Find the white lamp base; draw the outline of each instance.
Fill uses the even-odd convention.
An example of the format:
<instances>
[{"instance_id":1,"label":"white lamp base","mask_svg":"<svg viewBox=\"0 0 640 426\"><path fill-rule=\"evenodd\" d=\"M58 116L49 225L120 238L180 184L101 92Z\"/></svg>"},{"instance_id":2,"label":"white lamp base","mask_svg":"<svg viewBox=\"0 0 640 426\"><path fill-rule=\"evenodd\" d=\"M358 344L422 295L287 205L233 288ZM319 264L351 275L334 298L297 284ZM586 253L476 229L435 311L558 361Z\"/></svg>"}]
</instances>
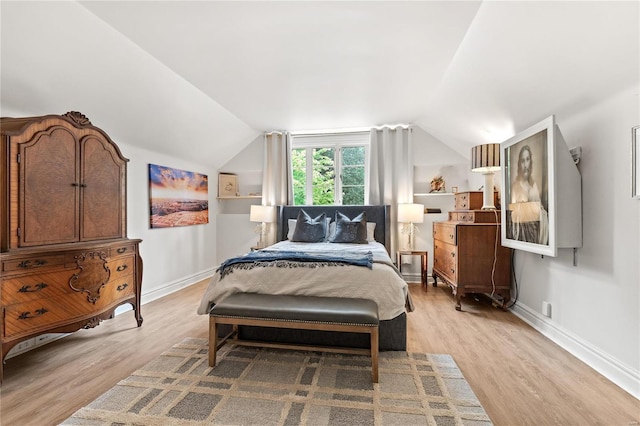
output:
<instances>
[{"instance_id":1,"label":"white lamp base","mask_svg":"<svg viewBox=\"0 0 640 426\"><path fill-rule=\"evenodd\" d=\"M484 175L485 181L483 195L483 203L482 210L496 210L496 206L494 204L494 193L493 189L494 185L494 172L485 172Z\"/></svg>"}]
</instances>

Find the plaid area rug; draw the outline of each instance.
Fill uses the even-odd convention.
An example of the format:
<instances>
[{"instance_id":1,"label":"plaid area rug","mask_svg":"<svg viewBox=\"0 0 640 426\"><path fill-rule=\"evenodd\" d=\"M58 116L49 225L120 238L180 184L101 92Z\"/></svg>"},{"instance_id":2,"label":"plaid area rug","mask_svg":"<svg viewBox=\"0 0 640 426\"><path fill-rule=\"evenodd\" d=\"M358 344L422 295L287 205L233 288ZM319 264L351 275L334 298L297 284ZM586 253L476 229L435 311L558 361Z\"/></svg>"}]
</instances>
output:
<instances>
[{"instance_id":1,"label":"plaid area rug","mask_svg":"<svg viewBox=\"0 0 640 426\"><path fill-rule=\"evenodd\" d=\"M370 358L365 356L265 349L226 345L218 352L218 364L215 369L209 369L207 340L188 338L116 385L89 405L79 410L61 424L66 425L297 425L410 425L418 424L445 425L491 425L490 420L451 356L401 352L381 352L379 362L380 375L378 384L371 384Z\"/></svg>"}]
</instances>

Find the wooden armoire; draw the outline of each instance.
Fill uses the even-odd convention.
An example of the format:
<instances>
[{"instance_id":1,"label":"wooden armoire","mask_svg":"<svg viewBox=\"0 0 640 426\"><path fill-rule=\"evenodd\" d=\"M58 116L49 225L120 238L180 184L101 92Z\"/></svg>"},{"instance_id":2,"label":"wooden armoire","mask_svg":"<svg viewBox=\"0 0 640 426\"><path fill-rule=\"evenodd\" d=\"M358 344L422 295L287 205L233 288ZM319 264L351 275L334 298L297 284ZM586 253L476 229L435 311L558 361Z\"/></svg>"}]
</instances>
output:
<instances>
[{"instance_id":1,"label":"wooden armoire","mask_svg":"<svg viewBox=\"0 0 640 426\"><path fill-rule=\"evenodd\" d=\"M125 303L132 305L138 326L142 324L140 309L142 262L139 252L140 239L127 239L126 224L126 159L107 134L95 126L82 113L70 112L66 114L23 118L0 118L1 145L0 152L0 251L1 272L0 287L1 314L0 329L0 381L7 352L18 343L45 333L64 333L97 326L103 320L113 317L116 307Z\"/></svg>"}]
</instances>

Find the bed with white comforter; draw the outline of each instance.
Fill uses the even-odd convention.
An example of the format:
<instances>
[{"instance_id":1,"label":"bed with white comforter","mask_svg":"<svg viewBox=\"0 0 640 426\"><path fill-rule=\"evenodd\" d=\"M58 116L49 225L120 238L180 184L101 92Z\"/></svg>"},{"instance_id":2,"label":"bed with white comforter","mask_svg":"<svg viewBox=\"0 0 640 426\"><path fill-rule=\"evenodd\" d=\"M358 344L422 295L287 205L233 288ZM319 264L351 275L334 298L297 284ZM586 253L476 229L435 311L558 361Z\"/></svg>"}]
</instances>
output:
<instances>
[{"instance_id":1,"label":"bed with white comforter","mask_svg":"<svg viewBox=\"0 0 640 426\"><path fill-rule=\"evenodd\" d=\"M370 252L374 255L372 267L338 264L319 266L311 263L307 266L290 267L281 262L268 262L250 269L236 269L222 277L219 270L212 279L198 309L198 314L207 314L213 304L218 303L231 294L240 292L270 294L281 294L372 299L378 304L380 320L390 320L405 312L407 306L412 307L407 285L391 261L384 246L376 241L365 244L304 243L283 241L264 249L271 251L298 251L308 253L332 253L338 256L343 252L364 253Z\"/></svg>"},{"instance_id":2,"label":"bed with white comforter","mask_svg":"<svg viewBox=\"0 0 640 426\"><path fill-rule=\"evenodd\" d=\"M406 316L413 308L408 287L389 257L390 227L389 206L278 206L277 238L279 242L262 250L266 257L274 258L286 254L302 253L309 257L354 258L368 255L367 266L359 266L343 262L302 260L296 257L268 261L254 260L262 254L249 253L246 257L230 259L224 262L212 278L198 308L198 314L207 315L212 305L237 292L301 295L327 297L363 298L375 301L378 306L380 322L379 335L380 350L406 350ZM340 212L352 219L364 211L366 217L367 233L367 242L360 244L329 242L291 242L290 225L299 215L302 209L313 217L323 214L328 218L336 218ZM369 341L368 336L351 333L333 333L315 330L299 330L247 327L240 327L241 338L253 340L263 340L316 345L368 347Z\"/></svg>"}]
</instances>

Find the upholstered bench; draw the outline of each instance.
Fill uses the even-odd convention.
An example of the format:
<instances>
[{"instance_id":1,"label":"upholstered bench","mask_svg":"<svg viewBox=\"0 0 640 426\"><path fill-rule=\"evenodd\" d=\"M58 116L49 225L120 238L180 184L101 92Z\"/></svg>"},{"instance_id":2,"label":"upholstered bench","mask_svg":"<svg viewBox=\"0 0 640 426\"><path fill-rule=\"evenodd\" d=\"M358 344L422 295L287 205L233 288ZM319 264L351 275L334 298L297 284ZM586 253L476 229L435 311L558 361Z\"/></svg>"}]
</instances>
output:
<instances>
[{"instance_id":1,"label":"upholstered bench","mask_svg":"<svg viewBox=\"0 0 640 426\"><path fill-rule=\"evenodd\" d=\"M241 345L269 347L369 355L372 361L372 381L378 383L378 331L379 321L377 303L367 299L281 295L271 295L248 293L238 293L230 296L214 306L210 311L209 342L209 366L215 367L217 350L233 335L233 343ZM238 339L237 329L238 325L360 333L370 334L370 349L301 345L285 343L259 342ZM218 336L218 324L233 324L233 331L219 342Z\"/></svg>"}]
</instances>

